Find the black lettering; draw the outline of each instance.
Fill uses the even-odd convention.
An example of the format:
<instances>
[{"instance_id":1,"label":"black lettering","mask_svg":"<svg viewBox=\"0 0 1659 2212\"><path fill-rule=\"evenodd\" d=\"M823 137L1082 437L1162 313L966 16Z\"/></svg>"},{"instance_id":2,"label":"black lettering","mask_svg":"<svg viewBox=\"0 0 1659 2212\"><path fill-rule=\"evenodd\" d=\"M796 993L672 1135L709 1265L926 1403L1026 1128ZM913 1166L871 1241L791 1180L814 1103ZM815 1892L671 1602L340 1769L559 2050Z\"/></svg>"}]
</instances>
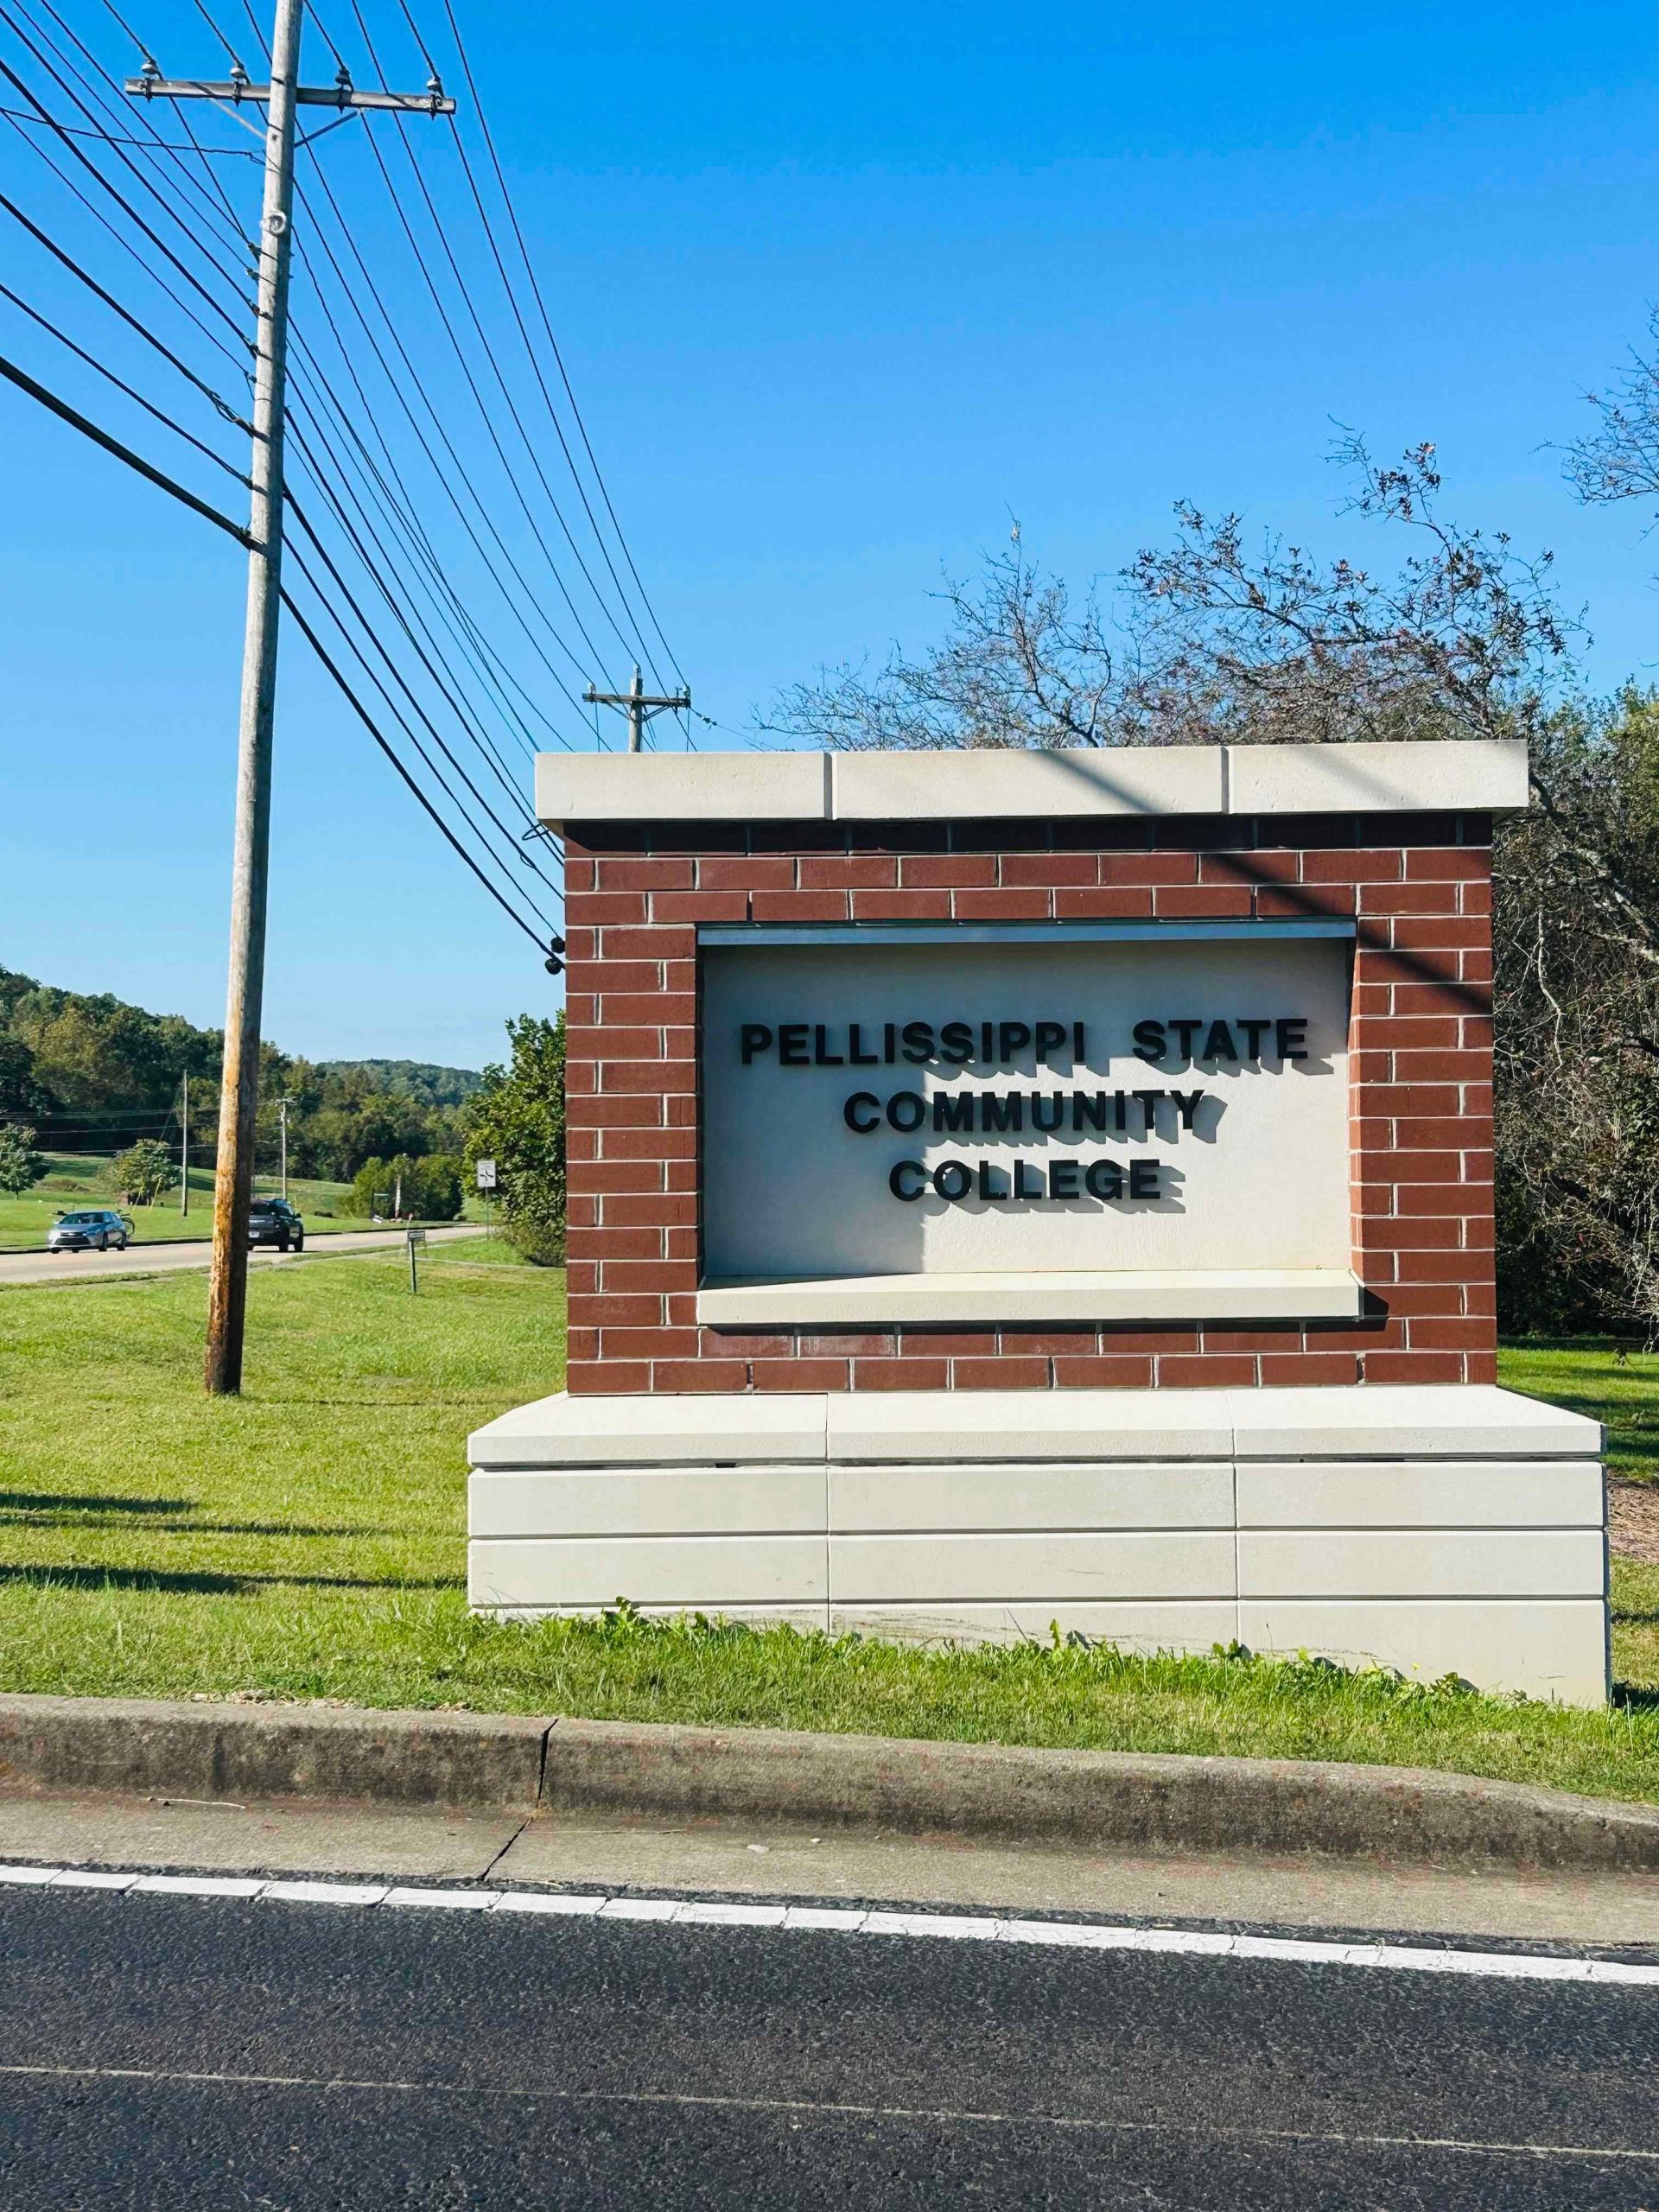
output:
<instances>
[{"instance_id":1,"label":"black lettering","mask_svg":"<svg viewBox=\"0 0 1659 2212\"><path fill-rule=\"evenodd\" d=\"M972 1187L973 1179L967 1164L959 1160L946 1160L933 1172L932 1185L937 1194L949 1201L957 1201L966 1197Z\"/></svg>"},{"instance_id":2,"label":"black lettering","mask_svg":"<svg viewBox=\"0 0 1659 2212\"><path fill-rule=\"evenodd\" d=\"M825 1025L816 1025L814 1030L814 1064L822 1066L839 1066L845 1064L842 1056L830 1054L827 1048L827 1030Z\"/></svg>"},{"instance_id":3,"label":"black lettering","mask_svg":"<svg viewBox=\"0 0 1659 2212\"><path fill-rule=\"evenodd\" d=\"M896 1034L894 1023L890 1022L884 1024L884 1058L887 1065L893 1064L896 1055Z\"/></svg>"},{"instance_id":4,"label":"black lettering","mask_svg":"<svg viewBox=\"0 0 1659 2212\"><path fill-rule=\"evenodd\" d=\"M977 1196L982 1200L994 1203L1004 1202L1008 1195L1007 1189L999 1185L996 1168L989 1162L982 1160L977 1163L976 1176Z\"/></svg>"},{"instance_id":5,"label":"black lettering","mask_svg":"<svg viewBox=\"0 0 1659 2212\"><path fill-rule=\"evenodd\" d=\"M1074 1159L1057 1158L1050 1164L1048 1171L1049 1196L1055 1200L1073 1199L1079 1196L1078 1180L1081 1164Z\"/></svg>"},{"instance_id":6,"label":"black lettering","mask_svg":"<svg viewBox=\"0 0 1659 2212\"><path fill-rule=\"evenodd\" d=\"M1147 1020L1135 1023L1133 1032L1135 1056L1154 1064L1163 1057L1167 1048L1165 1027L1161 1022Z\"/></svg>"},{"instance_id":7,"label":"black lettering","mask_svg":"<svg viewBox=\"0 0 1659 2212\"><path fill-rule=\"evenodd\" d=\"M1211 1023L1202 1058L1206 1060L1238 1059L1238 1055L1230 1029L1226 1022L1217 1020Z\"/></svg>"},{"instance_id":8,"label":"black lettering","mask_svg":"<svg viewBox=\"0 0 1659 2212\"><path fill-rule=\"evenodd\" d=\"M1003 1063L1013 1062L1032 1042L1032 1030L1026 1022L1002 1022L999 1027L1000 1058Z\"/></svg>"},{"instance_id":9,"label":"black lettering","mask_svg":"<svg viewBox=\"0 0 1659 2212\"><path fill-rule=\"evenodd\" d=\"M1161 1163L1155 1160L1136 1160L1131 1163L1129 1173L1129 1196L1132 1200L1142 1199L1155 1200L1162 1195L1160 1186L1159 1178Z\"/></svg>"},{"instance_id":10,"label":"black lettering","mask_svg":"<svg viewBox=\"0 0 1659 2212\"><path fill-rule=\"evenodd\" d=\"M1128 1095L1120 1089L1113 1094L1114 1109L1114 1131L1122 1135L1127 1132L1127 1114Z\"/></svg>"},{"instance_id":11,"label":"black lettering","mask_svg":"<svg viewBox=\"0 0 1659 2212\"><path fill-rule=\"evenodd\" d=\"M1052 1053L1062 1046L1065 1041L1066 1029L1065 1023L1039 1020L1034 1026L1035 1058L1039 1065L1046 1065Z\"/></svg>"},{"instance_id":12,"label":"black lettering","mask_svg":"<svg viewBox=\"0 0 1659 2212\"><path fill-rule=\"evenodd\" d=\"M888 1123L897 1132L909 1134L918 1129L928 1116L927 1103L920 1095L912 1091L900 1091L892 1095L887 1101L886 1114Z\"/></svg>"},{"instance_id":13,"label":"black lettering","mask_svg":"<svg viewBox=\"0 0 1659 2212\"><path fill-rule=\"evenodd\" d=\"M880 1101L872 1093L860 1092L852 1095L846 1100L843 1109L843 1118L849 1129L860 1134L872 1133L878 1126L880 1112ZM860 1118L861 1109L870 1109L869 1118Z\"/></svg>"},{"instance_id":14,"label":"black lettering","mask_svg":"<svg viewBox=\"0 0 1659 2212\"><path fill-rule=\"evenodd\" d=\"M1096 1160L1088 1163L1084 1177L1088 1194L1102 1200L1115 1201L1122 1198L1123 1187L1122 1170L1115 1160Z\"/></svg>"},{"instance_id":15,"label":"black lettering","mask_svg":"<svg viewBox=\"0 0 1659 2212\"><path fill-rule=\"evenodd\" d=\"M1274 1022L1278 1057L1286 1061L1305 1060L1310 1057L1306 1048L1306 1018L1279 1018Z\"/></svg>"},{"instance_id":16,"label":"black lettering","mask_svg":"<svg viewBox=\"0 0 1659 2212\"><path fill-rule=\"evenodd\" d=\"M1082 1067L1085 1059L1085 1031L1084 1023L1079 1021L1073 1024L1073 1053L1074 1067Z\"/></svg>"},{"instance_id":17,"label":"black lettering","mask_svg":"<svg viewBox=\"0 0 1659 2212\"><path fill-rule=\"evenodd\" d=\"M1155 1108L1157 1103L1166 1094L1160 1090L1137 1090L1130 1094L1143 1108L1145 1121L1144 1135L1149 1138L1155 1134Z\"/></svg>"},{"instance_id":18,"label":"black lettering","mask_svg":"<svg viewBox=\"0 0 1659 2212\"><path fill-rule=\"evenodd\" d=\"M894 1197L906 1201L914 1200L921 1196L926 1172L922 1163L912 1160L901 1160L895 1165L889 1175L889 1189ZM904 1187L904 1179L912 1175L918 1179L913 1187Z\"/></svg>"},{"instance_id":19,"label":"black lettering","mask_svg":"<svg viewBox=\"0 0 1659 2212\"><path fill-rule=\"evenodd\" d=\"M980 1057L984 1065L992 1065L994 1025L987 1020L981 1025L982 1048Z\"/></svg>"},{"instance_id":20,"label":"black lettering","mask_svg":"<svg viewBox=\"0 0 1659 2212\"><path fill-rule=\"evenodd\" d=\"M764 1024L752 1023L742 1025L741 1032L741 1061L745 1066L751 1065L756 1054L768 1051L774 1040L771 1027Z\"/></svg>"},{"instance_id":21,"label":"black lettering","mask_svg":"<svg viewBox=\"0 0 1659 2212\"><path fill-rule=\"evenodd\" d=\"M1082 1132L1086 1126L1103 1132L1106 1129L1109 1101L1108 1095L1103 1091L1090 1093L1078 1091L1071 1094L1072 1126L1074 1132Z\"/></svg>"},{"instance_id":22,"label":"black lettering","mask_svg":"<svg viewBox=\"0 0 1659 2212\"><path fill-rule=\"evenodd\" d=\"M940 1031L940 1057L947 1065L963 1065L972 1058L973 1037L971 1025L960 1020L945 1022Z\"/></svg>"},{"instance_id":23,"label":"black lettering","mask_svg":"<svg viewBox=\"0 0 1659 2212\"><path fill-rule=\"evenodd\" d=\"M1178 1036L1181 1057L1190 1059L1192 1056L1192 1037L1202 1024L1201 1018L1175 1020L1171 1025Z\"/></svg>"},{"instance_id":24,"label":"black lettering","mask_svg":"<svg viewBox=\"0 0 1659 2212\"><path fill-rule=\"evenodd\" d=\"M988 1134L995 1130L1020 1131L1023 1125L1023 1100L1020 1094L985 1092L981 1096L981 1129Z\"/></svg>"},{"instance_id":25,"label":"black lettering","mask_svg":"<svg viewBox=\"0 0 1659 2212\"><path fill-rule=\"evenodd\" d=\"M934 1038L931 1025L912 1020L904 1025L903 1033L904 1048L902 1057L909 1063L918 1065L925 1063L934 1056Z\"/></svg>"},{"instance_id":26,"label":"black lettering","mask_svg":"<svg viewBox=\"0 0 1659 2212\"><path fill-rule=\"evenodd\" d=\"M964 1092L960 1094L936 1093L931 1099L933 1132L972 1132L974 1126L975 1093Z\"/></svg>"},{"instance_id":27,"label":"black lettering","mask_svg":"<svg viewBox=\"0 0 1659 2212\"><path fill-rule=\"evenodd\" d=\"M1237 1026L1245 1033L1248 1057L1256 1059L1261 1058L1262 1037L1273 1027L1271 1021L1265 1019L1238 1018Z\"/></svg>"},{"instance_id":28,"label":"black lettering","mask_svg":"<svg viewBox=\"0 0 1659 2212\"><path fill-rule=\"evenodd\" d=\"M1046 1195L1045 1184L1040 1175L1036 1175L1025 1160L1018 1160L1014 1166L1013 1195L1014 1198L1029 1200L1041 1198Z\"/></svg>"},{"instance_id":29,"label":"black lettering","mask_svg":"<svg viewBox=\"0 0 1659 2212\"><path fill-rule=\"evenodd\" d=\"M779 1064L789 1066L803 1066L810 1065L808 1051L809 1028L805 1023L781 1025L777 1032Z\"/></svg>"},{"instance_id":30,"label":"black lettering","mask_svg":"<svg viewBox=\"0 0 1659 2212\"><path fill-rule=\"evenodd\" d=\"M876 1053L863 1052L861 1046L861 1025L854 1023L849 1025L848 1058L850 1064L860 1065L873 1065L878 1064L879 1057Z\"/></svg>"},{"instance_id":31,"label":"black lettering","mask_svg":"<svg viewBox=\"0 0 1659 2212\"><path fill-rule=\"evenodd\" d=\"M1173 1099L1178 1110L1181 1128L1190 1131L1195 1129L1196 1114L1206 1094L1200 1090L1187 1094L1173 1091L1168 1094Z\"/></svg>"},{"instance_id":32,"label":"black lettering","mask_svg":"<svg viewBox=\"0 0 1659 2212\"><path fill-rule=\"evenodd\" d=\"M1051 1094L1033 1093L1030 1099L1031 1125L1033 1129L1044 1133L1054 1133L1061 1128L1065 1112L1065 1097L1063 1092L1057 1091Z\"/></svg>"}]
</instances>

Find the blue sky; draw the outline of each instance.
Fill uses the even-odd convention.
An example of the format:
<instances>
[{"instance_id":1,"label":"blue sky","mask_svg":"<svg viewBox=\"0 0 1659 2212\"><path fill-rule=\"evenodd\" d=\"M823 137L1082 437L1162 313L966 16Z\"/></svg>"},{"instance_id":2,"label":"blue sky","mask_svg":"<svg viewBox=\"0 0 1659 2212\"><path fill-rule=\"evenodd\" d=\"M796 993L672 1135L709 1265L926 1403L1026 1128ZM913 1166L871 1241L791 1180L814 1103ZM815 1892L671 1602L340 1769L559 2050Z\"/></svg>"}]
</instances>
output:
<instances>
[{"instance_id":1,"label":"blue sky","mask_svg":"<svg viewBox=\"0 0 1659 2212\"><path fill-rule=\"evenodd\" d=\"M1659 108L1650 10L1527 6L1052 11L1041 19L971 0L895 8L613 5L572 12L457 3L572 377L632 545L699 705L728 725L819 664L929 639L941 569L964 571L1020 518L1027 550L1081 583L1167 537L1174 499L1230 508L1327 551L1354 540L1324 452L1336 417L1386 451L1427 436L1440 447L1450 511L1555 551L1563 598L1590 611L1589 678L1606 687L1659 661L1646 516L1574 508L1556 454L1659 296L1651 241ZM0 392L6 492L0 571L5 767L0 794L0 963L210 1021L220 1018L243 575L237 550L9 392ZM365 1052L476 1065L499 1052L504 1016L556 1002L537 961L439 842L289 633L280 695L266 1032L320 1058ZM466 450L480 450L354 127L319 150ZM0 302L0 347L163 457L46 341ZM180 73L215 67L206 27L182 0L156 0L139 28ZM60 308L83 340L106 329L10 234L0 248L16 288ZM0 185L68 238L72 213L8 130ZM85 0L60 4L110 68L130 66L108 16ZM391 0L365 0L391 70L423 78ZM132 347L114 340L106 358L173 400ZM254 164L226 160L227 184L247 203ZM314 35L306 73L333 75ZM593 741L559 702L567 735Z\"/></svg>"}]
</instances>

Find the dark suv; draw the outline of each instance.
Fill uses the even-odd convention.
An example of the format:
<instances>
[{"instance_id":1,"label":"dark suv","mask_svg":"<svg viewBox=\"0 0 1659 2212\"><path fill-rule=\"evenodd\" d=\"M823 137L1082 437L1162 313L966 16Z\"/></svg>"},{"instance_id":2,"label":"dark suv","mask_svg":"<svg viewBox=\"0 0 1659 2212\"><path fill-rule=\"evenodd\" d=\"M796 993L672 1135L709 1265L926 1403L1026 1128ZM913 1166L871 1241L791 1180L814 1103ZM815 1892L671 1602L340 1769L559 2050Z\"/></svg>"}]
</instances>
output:
<instances>
[{"instance_id":1,"label":"dark suv","mask_svg":"<svg viewBox=\"0 0 1659 2212\"><path fill-rule=\"evenodd\" d=\"M303 1250L304 1228L301 1216L287 1201L277 1198L256 1198L250 1206L248 1236L250 1247L274 1247L282 1252Z\"/></svg>"}]
</instances>

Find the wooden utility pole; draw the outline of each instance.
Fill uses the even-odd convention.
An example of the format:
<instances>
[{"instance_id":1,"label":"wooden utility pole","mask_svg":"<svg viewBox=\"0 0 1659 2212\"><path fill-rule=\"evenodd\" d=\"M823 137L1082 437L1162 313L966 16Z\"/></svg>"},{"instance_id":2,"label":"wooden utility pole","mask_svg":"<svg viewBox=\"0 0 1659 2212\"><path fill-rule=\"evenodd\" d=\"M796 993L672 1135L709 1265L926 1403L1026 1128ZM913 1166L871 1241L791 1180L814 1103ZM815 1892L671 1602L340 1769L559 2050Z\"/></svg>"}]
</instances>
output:
<instances>
[{"instance_id":1,"label":"wooden utility pole","mask_svg":"<svg viewBox=\"0 0 1659 2212\"><path fill-rule=\"evenodd\" d=\"M181 1214L188 1217L189 1210L189 1079L188 1070L182 1077L181 1158Z\"/></svg>"},{"instance_id":2,"label":"wooden utility pole","mask_svg":"<svg viewBox=\"0 0 1659 2212\"><path fill-rule=\"evenodd\" d=\"M239 728L229 974L219 1116L205 1381L209 1394L235 1394L241 1387L247 1273L247 1224L252 1183L266 918L271 763L281 583L288 303L296 108L305 105L450 114L455 107L435 79L424 95L356 92L343 67L333 88L304 87L298 82L303 0L276 0L268 85L253 84L238 65L228 83L165 79L153 66L125 83L128 94L143 99L204 99L232 105L259 104L266 108L265 159L256 314L250 564Z\"/></svg>"},{"instance_id":3,"label":"wooden utility pole","mask_svg":"<svg viewBox=\"0 0 1659 2212\"><path fill-rule=\"evenodd\" d=\"M629 723L628 752L637 753L642 751L645 724L659 712L690 709L691 702L689 688L669 696L645 694L640 668L635 664L628 692L622 694L604 693L589 687L582 695L587 702L620 708L626 712Z\"/></svg>"}]
</instances>

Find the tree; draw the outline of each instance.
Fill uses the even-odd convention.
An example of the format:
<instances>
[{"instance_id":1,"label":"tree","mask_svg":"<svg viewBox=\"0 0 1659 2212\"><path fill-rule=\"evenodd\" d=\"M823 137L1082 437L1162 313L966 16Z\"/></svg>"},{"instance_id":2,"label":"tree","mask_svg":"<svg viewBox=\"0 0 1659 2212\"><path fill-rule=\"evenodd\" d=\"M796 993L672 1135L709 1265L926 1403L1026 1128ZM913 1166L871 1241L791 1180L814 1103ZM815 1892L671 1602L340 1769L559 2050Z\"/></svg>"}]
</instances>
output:
<instances>
[{"instance_id":1,"label":"tree","mask_svg":"<svg viewBox=\"0 0 1659 2212\"><path fill-rule=\"evenodd\" d=\"M504 1234L518 1250L537 1264L560 1264L563 1260L565 1230L565 1017L562 1011L553 1021L528 1014L506 1024L511 1047L511 1065L493 1065L484 1071L480 1090L465 1108L467 1159L493 1158L498 1163L499 1199Z\"/></svg>"},{"instance_id":2,"label":"tree","mask_svg":"<svg viewBox=\"0 0 1659 2212\"><path fill-rule=\"evenodd\" d=\"M400 1217L425 1221L449 1221L460 1216L463 1202L461 1160L454 1154L432 1154L416 1157L404 1153L389 1159L372 1157L358 1171L349 1192L337 1202L342 1214L360 1218L378 1211Z\"/></svg>"},{"instance_id":3,"label":"tree","mask_svg":"<svg viewBox=\"0 0 1659 2212\"><path fill-rule=\"evenodd\" d=\"M0 1122L0 1191L12 1197L21 1196L47 1173L47 1161L35 1147L35 1129L18 1124Z\"/></svg>"},{"instance_id":4,"label":"tree","mask_svg":"<svg viewBox=\"0 0 1659 2212\"><path fill-rule=\"evenodd\" d=\"M143 1139L114 1158L110 1170L114 1181L128 1202L150 1206L177 1180L178 1168L165 1146L154 1139Z\"/></svg>"},{"instance_id":5,"label":"tree","mask_svg":"<svg viewBox=\"0 0 1659 2212\"><path fill-rule=\"evenodd\" d=\"M919 659L895 652L874 679L845 665L781 695L764 728L831 748L1103 746L1528 735L1542 724L1567 668L1573 623L1562 614L1550 589L1550 556L1522 557L1506 536L1464 529L1441 517L1434 448L1420 445L1393 466L1378 465L1358 436L1344 433L1333 454L1353 484L1345 513L1411 533L1395 574L1384 577L1344 557L1325 562L1270 534L1251 543L1236 513L1214 518L1183 501L1172 546L1142 552L1119 574L1117 600L1109 613L1093 589L1077 612L1065 584L1033 567L1020 546L988 558L977 585L948 584L945 640Z\"/></svg>"}]
</instances>

